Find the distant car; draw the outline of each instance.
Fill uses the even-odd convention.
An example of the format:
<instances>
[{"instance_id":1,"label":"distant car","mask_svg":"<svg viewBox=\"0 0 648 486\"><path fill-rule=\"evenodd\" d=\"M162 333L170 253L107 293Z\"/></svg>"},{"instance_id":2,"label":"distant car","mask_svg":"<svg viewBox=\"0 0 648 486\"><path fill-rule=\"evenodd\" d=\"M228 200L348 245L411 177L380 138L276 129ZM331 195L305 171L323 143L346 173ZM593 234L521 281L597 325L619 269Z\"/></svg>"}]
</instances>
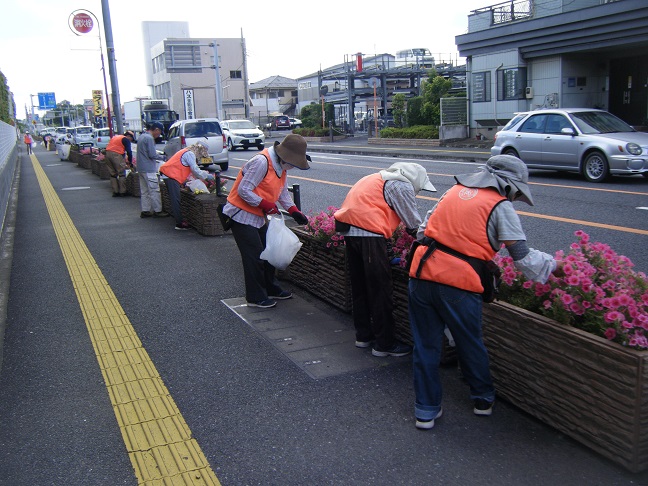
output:
<instances>
[{"instance_id":1,"label":"distant car","mask_svg":"<svg viewBox=\"0 0 648 486\"><path fill-rule=\"evenodd\" d=\"M94 129L92 136L93 146L99 148L103 148L105 149L110 139L110 128L100 128L98 129Z\"/></svg>"},{"instance_id":2,"label":"distant car","mask_svg":"<svg viewBox=\"0 0 648 486\"><path fill-rule=\"evenodd\" d=\"M233 151L239 147L243 147L246 151L251 146L255 146L259 150L264 149L265 135L255 124L248 120L224 120L221 125L226 138L228 150Z\"/></svg>"},{"instance_id":3,"label":"distant car","mask_svg":"<svg viewBox=\"0 0 648 486\"><path fill-rule=\"evenodd\" d=\"M300 119L291 117L290 119L289 117L290 123L290 127L293 128L298 128L302 127L302 122Z\"/></svg>"},{"instance_id":4,"label":"distant car","mask_svg":"<svg viewBox=\"0 0 648 486\"><path fill-rule=\"evenodd\" d=\"M202 119L181 120L177 121L170 127L166 143L164 149L164 153L168 159L180 150L189 146L201 140L208 142L210 159L197 161L200 166L208 166L214 163L219 165L223 171L227 170L229 165L228 160L228 153L227 142L221 126L221 122L215 118L206 118Z\"/></svg>"},{"instance_id":5,"label":"distant car","mask_svg":"<svg viewBox=\"0 0 648 486\"><path fill-rule=\"evenodd\" d=\"M282 116L275 116L272 121L271 124L271 129L276 130L285 129L289 130L291 127L291 125L289 117L284 115L280 115Z\"/></svg>"},{"instance_id":6,"label":"distant car","mask_svg":"<svg viewBox=\"0 0 648 486\"><path fill-rule=\"evenodd\" d=\"M611 175L624 175L641 174L648 178L648 133L639 132L617 117L603 110L580 108L566 108L564 109L543 109L518 114L500 131L495 136L495 142L491 150L492 155L507 154L519 157L530 168L577 172L592 182L603 182Z\"/></svg>"},{"instance_id":7,"label":"distant car","mask_svg":"<svg viewBox=\"0 0 648 486\"><path fill-rule=\"evenodd\" d=\"M87 145L89 146L93 144L92 136L94 130L92 126L79 126L73 128L72 133L72 138L74 143L78 145Z\"/></svg>"}]
</instances>

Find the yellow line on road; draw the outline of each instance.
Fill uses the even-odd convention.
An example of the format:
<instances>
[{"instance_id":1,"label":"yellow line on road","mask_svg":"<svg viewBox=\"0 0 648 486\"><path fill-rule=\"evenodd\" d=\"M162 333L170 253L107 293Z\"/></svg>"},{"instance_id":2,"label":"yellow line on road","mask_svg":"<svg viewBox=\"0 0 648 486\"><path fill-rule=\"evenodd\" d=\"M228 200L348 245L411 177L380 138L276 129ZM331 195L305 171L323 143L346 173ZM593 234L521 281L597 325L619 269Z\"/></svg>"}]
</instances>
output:
<instances>
[{"instance_id":1,"label":"yellow line on road","mask_svg":"<svg viewBox=\"0 0 648 486\"><path fill-rule=\"evenodd\" d=\"M128 318L76 228L35 155L31 154L31 159L69 273L71 278L124 441L139 484L144 485L221 485L217 478L141 342Z\"/></svg>"},{"instance_id":2,"label":"yellow line on road","mask_svg":"<svg viewBox=\"0 0 648 486\"><path fill-rule=\"evenodd\" d=\"M528 212L520 211L515 211L520 215L532 217L583 226L607 229L615 231L631 233L643 235L648 235L648 230L619 226L587 221ZM329 185L351 188L353 185L298 176L290 174L289 178ZM439 201L439 198L417 195L416 198L432 201ZM635 193L627 192L629 194L638 194L643 195L643 193ZM231 168L240 170L240 167L233 167ZM572 186L564 186L571 188L580 188ZM610 191L613 192L624 192L626 191Z\"/></svg>"}]
</instances>

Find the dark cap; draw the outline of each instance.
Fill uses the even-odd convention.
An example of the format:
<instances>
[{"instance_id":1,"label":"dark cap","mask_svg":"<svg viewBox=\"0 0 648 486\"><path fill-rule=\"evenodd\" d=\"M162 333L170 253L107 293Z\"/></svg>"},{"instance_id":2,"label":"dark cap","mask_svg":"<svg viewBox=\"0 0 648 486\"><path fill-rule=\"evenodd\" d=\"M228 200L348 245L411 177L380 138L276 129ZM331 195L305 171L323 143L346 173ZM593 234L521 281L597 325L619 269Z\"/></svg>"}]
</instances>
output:
<instances>
[{"instance_id":1,"label":"dark cap","mask_svg":"<svg viewBox=\"0 0 648 486\"><path fill-rule=\"evenodd\" d=\"M159 129L162 133L164 131L164 127L163 126L160 122L151 122L149 126L149 130Z\"/></svg>"},{"instance_id":2,"label":"dark cap","mask_svg":"<svg viewBox=\"0 0 648 486\"><path fill-rule=\"evenodd\" d=\"M135 135L133 131L129 130L128 130L124 132L124 136L129 136L134 139L135 139Z\"/></svg>"}]
</instances>

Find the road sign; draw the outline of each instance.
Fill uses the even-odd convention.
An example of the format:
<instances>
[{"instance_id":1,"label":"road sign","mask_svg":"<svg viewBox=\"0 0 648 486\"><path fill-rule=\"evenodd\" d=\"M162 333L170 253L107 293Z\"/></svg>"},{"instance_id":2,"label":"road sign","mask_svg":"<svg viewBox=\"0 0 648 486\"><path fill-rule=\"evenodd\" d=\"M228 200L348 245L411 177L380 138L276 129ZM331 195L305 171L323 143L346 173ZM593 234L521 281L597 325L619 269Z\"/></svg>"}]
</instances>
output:
<instances>
[{"instance_id":1,"label":"road sign","mask_svg":"<svg viewBox=\"0 0 648 486\"><path fill-rule=\"evenodd\" d=\"M92 98L94 106L94 116L103 116L104 107L103 106L103 90L92 90Z\"/></svg>"},{"instance_id":2,"label":"road sign","mask_svg":"<svg viewBox=\"0 0 648 486\"><path fill-rule=\"evenodd\" d=\"M51 92L45 93L38 93L39 109L42 110L52 109L56 107L55 93Z\"/></svg>"},{"instance_id":3,"label":"road sign","mask_svg":"<svg viewBox=\"0 0 648 486\"><path fill-rule=\"evenodd\" d=\"M82 11L75 13L73 11L73 16L71 21L71 25L74 30L81 34L87 34L93 29L94 25L94 20L89 14Z\"/></svg>"}]
</instances>

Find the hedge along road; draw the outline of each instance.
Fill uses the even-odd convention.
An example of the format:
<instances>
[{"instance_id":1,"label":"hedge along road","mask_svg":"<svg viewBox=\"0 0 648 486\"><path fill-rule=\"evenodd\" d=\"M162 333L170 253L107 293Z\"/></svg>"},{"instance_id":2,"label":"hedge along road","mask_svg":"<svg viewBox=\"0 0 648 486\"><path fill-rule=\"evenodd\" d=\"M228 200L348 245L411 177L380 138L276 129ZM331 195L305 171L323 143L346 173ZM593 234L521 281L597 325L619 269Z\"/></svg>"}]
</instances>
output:
<instances>
[{"instance_id":1,"label":"hedge along road","mask_svg":"<svg viewBox=\"0 0 648 486\"><path fill-rule=\"evenodd\" d=\"M138 337L131 323L80 235L35 155L31 154L31 159L59 244L75 290L128 454L140 485L154 481L159 483L216 485L220 484L197 442Z\"/></svg>"},{"instance_id":2,"label":"hedge along road","mask_svg":"<svg viewBox=\"0 0 648 486\"><path fill-rule=\"evenodd\" d=\"M637 270L648 272L648 257L643 250L648 234L648 211L644 209L648 192L648 179L640 176L613 178L610 182L602 184L588 183L575 174L536 170L530 172L530 183L535 205L531 206L521 203L514 205L521 218L530 246L552 253L560 249L567 250L575 240L573 233L580 229L590 234L592 240L609 244L617 253L625 255L634 262ZM454 184L454 175L473 171L483 163L441 160L396 158L373 155L325 154L309 151L312 158L311 171L288 171L289 184L299 183L301 187L302 209L308 214L318 213L330 206L340 207L350 187L362 177L386 168L396 162L414 162L423 165L438 193L421 192L418 196L419 208L422 215L436 203L442 194ZM230 157L230 172L233 176L253 154L233 153Z\"/></svg>"}]
</instances>

